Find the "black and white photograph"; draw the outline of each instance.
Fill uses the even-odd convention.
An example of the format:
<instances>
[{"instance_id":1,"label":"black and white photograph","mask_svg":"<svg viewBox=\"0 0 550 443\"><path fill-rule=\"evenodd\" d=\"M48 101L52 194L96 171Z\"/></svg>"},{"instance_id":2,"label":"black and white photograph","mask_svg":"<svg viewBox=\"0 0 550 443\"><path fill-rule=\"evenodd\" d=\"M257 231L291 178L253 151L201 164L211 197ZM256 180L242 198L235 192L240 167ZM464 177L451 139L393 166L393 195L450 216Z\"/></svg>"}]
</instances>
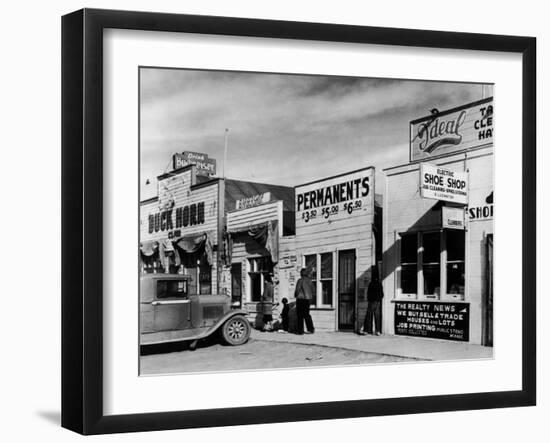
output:
<instances>
[{"instance_id":1,"label":"black and white photograph","mask_svg":"<svg viewBox=\"0 0 550 443\"><path fill-rule=\"evenodd\" d=\"M498 308L498 294L493 294L494 140L496 125L493 84L403 79L172 68L168 66L139 66L139 93L139 271L139 370L140 376L387 364L429 364L440 361L493 359L493 311Z\"/></svg>"}]
</instances>

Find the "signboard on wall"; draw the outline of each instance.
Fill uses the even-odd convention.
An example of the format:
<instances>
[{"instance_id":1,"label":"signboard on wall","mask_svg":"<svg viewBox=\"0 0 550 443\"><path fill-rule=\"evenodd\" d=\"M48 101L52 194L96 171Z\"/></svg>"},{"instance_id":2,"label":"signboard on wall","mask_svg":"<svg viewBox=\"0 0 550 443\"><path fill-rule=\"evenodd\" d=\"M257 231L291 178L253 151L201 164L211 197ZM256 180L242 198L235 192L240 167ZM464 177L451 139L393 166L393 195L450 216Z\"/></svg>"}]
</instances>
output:
<instances>
[{"instance_id":1,"label":"signboard on wall","mask_svg":"<svg viewBox=\"0 0 550 443\"><path fill-rule=\"evenodd\" d=\"M299 227L326 224L339 220L345 220L363 214L373 214L372 206L373 202L372 190L373 169L368 168L362 170L296 187L296 226Z\"/></svg>"},{"instance_id":2,"label":"signboard on wall","mask_svg":"<svg viewBox=\"0 0 550 443\"><path fill-rule=\"evenodd\" d=\"M185 151L182 153L177 153L173 155L173 169L177 169L181 168L190 164L195 164L197 174L210 176L216 174L216 159L209 158L207 154L197 152L189 151Z\"/></svg>"},{"instance_id":3,"label":"signboard on wall","mask_svg":"<svg viewBox=\"0 0 550 443\"><path fill-rule=\"evenodd\" d=\"M421 197L434 199L464 204L468 204L468 173L463 171L459 172L451 169L425 163L420 164L420 185Z\"/></svg>"},{"instance_id":4,"label":"signboard on wall","mask_svg":"<svg viewBox=\"0 0 550 443\"><path fill-rule=\"evenodd\" d=\"M235 209L238 210L244 209L256 206L267 203L271 200L271 192L263 192L265 193L255 195L248 197L246 197L236 200Z\"/></svg>"},{"instance_id":5,"label":"signboard on wall","mask_svg":"<svg viewBox=\"0 0 550 443\"><path fill-rule=\"evenodd\" d=\"M493 145L493 123L494 113L493 98L491 97L476 102L441 112L434 108L430 115L410 122L410 162L424 160L443 155L459 152L486 145Z\"/></svg>"},{"instance_id":6,"label":"signboard on wall","mask_svg":"<svg viewBox=\"0 0 550 443\"><path fill-rule=\"evenodd\" d=\"M476 221L489 220L493 219L494 207L494 191L485 190L485 192L478 191L470 196L470 200L467 212L468 212L468 217L470 221Z\"/></svg>"},{"instance_id":7,"label":"signboard on wall","mask_svg":"<svg viewBox=\"0 0 550 443\"><path fill-rule=\"evenodd\" d=\"M469 303L418 302L395 302L395 334L399 335L416 336L443 339L457 341L469 341Z\"/></svg>"},{"instance_id":8,"label":"signboard on wall","mask_svg":"<svg viewBox=\"0 0 550 443\"><path fill-rule=\"evenodd\" d=\"M443 228L463 230L465 229L465 213L463 208L458 208L443 206L442 209L442 226Z\"/></svg>"},{"instance_id":9,"label":"signboard on wall","mask_svg":"<svg viewBox=\"0 0 550 443\"><path fill-rule=\"evenodd\" d=\"M175 239L188 235L202 234L206 232L216 232L218 220L218 184L214 182L207 186L192 190L191 170L185 170L173 176L169 176L159 180L159 198L140 204L140 241ZM216 236L211 239L215 242Z\"/></svg>"}]
</instances>

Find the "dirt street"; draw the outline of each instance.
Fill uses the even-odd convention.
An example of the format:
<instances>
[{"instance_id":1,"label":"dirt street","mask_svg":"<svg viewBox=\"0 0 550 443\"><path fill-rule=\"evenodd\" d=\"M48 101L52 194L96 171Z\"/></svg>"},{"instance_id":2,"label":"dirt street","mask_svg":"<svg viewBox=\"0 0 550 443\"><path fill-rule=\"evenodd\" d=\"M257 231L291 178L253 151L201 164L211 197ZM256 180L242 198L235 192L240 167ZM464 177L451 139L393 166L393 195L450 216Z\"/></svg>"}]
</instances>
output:
<instances>
[{"instance_id":1,"label":"dirt street","mask_svg":"<svg viewBox=\"0 0 550 443\"><path fill-rule=\"evenodd\" d=\"M412 359L330 347L292 343L284 343L270 342L251 339L245 345L233 347L222 345L218 343L203 343L194 351L184 348L165 347L152 354L141 356L141 375L201 372L285 368L372 364L405 361L412 361Z\"/></svg>"}]
</instances>

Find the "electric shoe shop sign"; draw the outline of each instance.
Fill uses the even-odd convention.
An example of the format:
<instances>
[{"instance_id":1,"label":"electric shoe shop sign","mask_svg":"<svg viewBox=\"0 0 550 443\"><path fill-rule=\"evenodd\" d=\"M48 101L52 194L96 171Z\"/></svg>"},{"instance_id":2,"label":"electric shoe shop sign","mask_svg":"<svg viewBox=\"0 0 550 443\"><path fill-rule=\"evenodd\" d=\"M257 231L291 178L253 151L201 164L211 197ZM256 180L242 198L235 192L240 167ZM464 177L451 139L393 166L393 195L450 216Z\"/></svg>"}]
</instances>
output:
<instances>
[{"instance_id":1,"label":"electric shoe shop sign","mask_svg":"<svg viewBox=\"0 0 550 443\"><path fill-rule=\"evenodd\" d=\"M451 169L426 163L420 164L420 191L421 197L457 203L467 205L469 199L468 172L462 171L455 171Z\"/></svg>"}]
</instances>

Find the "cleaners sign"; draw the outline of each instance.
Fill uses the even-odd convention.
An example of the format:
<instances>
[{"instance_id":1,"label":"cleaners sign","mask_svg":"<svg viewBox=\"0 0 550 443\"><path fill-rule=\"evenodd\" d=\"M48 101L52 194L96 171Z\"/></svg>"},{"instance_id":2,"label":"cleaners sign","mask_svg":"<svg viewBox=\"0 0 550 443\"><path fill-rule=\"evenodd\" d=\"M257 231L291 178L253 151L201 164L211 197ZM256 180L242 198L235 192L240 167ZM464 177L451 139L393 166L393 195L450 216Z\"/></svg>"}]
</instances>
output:
<instances>
[{"instance_id":1,"label":"cleaners sign","mask_svg":"<svg viewBox=\"0 0 550 443\"><path fill-rule=\"evenodd\" d=\"M420 166L420 187L421 197L453 202L461 204L468 204L468 172L458 172L444 167L422 163Z\"/></svg>"},{"instance_id":2,"label":"cleaners sign","mask_svg":"<svg viewBox=\"0 0 550 443\"><path fill-rule=\"evenodd\" d=\"M464 230L465 228L465 213L463 208L458 208L442 206L442 228Z\"/></svg>"},{"instance_id":3,"label":"cleaners sign","mask_svg":"<svg viewBox=\"0 0 550 443\"><path fill-rule=\"evenodd\" d=\"M441 112L435 108L431 110L431 115L410 122L410 162L424 160L438 156L462 151L478 147L493 144L493 124L494 114L493 97Z\"/></svg>"}]
</instances>

